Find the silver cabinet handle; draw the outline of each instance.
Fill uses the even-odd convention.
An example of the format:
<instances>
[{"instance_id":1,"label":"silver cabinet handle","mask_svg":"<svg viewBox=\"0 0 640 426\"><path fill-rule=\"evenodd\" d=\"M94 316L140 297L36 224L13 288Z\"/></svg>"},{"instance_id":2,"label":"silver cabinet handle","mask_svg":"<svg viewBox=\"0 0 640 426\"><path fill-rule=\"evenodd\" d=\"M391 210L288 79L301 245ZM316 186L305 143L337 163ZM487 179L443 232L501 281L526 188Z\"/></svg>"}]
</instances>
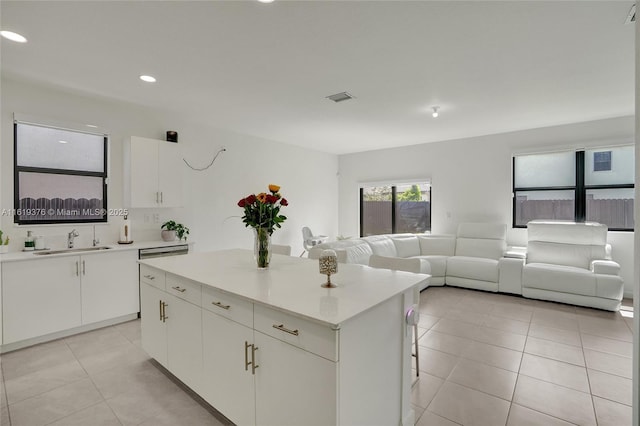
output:
<instances>
[{"instance_id":1,"label":"silver cabinet handle","mask_svg":"<svg viewBox=\"0 0 640 426\"><path fill-rule=\"evenodd\" d=\"M155 278L155 276L148 274L149 275L144 275L144 277L150 280L154 280Z\"/></svg>"},{"instance_id":2,"label":"silver cabinet handle","mask_svg":"<svg viewBox=\"0 0 640 426\"><path fill-rule=\"evenodd\" d=\"M255 353L259 348L253 344L251 345L252 349L252 359L251 363L252 369L252 374L255 375L255 370L260 366L256 364L255 355Z\"/></svg>"},{"instance_id":3,"label":"silver cabinet handle","mask_svg":"<svg viewBox=\"0 0 640 426\"><path fill-rule=\"evenodd\" d=\"M159 320L162 321L163 319L163 303L160 299L159 301Z\"/></svg>"},{"instance_id":4,"label":"silver cabinet handle","mask_svg":"<svg viewBox=\"0 0 640 426\"><path fill-rule=\"evenodd\" d=\"M77 261L75 262L76 270L76 276L79 276L79 262Z\"/></svg>"},{"instance_id":5,"label":"silver cabinet handle","mask_svg":"<svg viewBox=\"0 0 640 426\"><path fill-rule=\"evenodd\" d=\"M285 326L282 324L278 325L274 324L273 325L272 327L281 331L297 336L299 335L299 329L293 330L283 327Z\"/></svg>"},{"instance_id":6,"label":"silver cabinet handle","mask_svg":"<svg viewBox=\"0 0 640 426\"><path fill-rule=\"evenodd\" d=\"M82 263L82 275L86 275L85 270L85 260L83 260Z\"/></svg>"},{"instance_id":7,"label":"silver cabinet handle","mask_svg":"<svg viewBox=\"0 0 640 426\"><path fill-rule=\"evenodd\" d=\"M220 302L219 302L215 301L217 302L211 302L212 304L223 309L228 310L230 309L230 305L225 305Z\"/></svg>"},{"instance_id":8,"label":"silver cabinet handle","mask_svg":"<svg viewBox=\"0 0 640 426\"><path fill-rule=\"evenodd\" d=\"M249 362L248 357L248 348L254 345L248 343L248 341L245 341L245 371L249 371L248 370L249 365L251 365L251 362Z\"/></svg>"},{"instance_id":9,"label":"silver cabinet handle","mask_svg":"<svg viewBox=\"0 0 640 426\"><path fill-rule=\"evenodd\" d=\"M163 193L161 190L160 195L160 203L163 203Z\"/></svg>"},{"instance_id":10,"label":"silver cabinet handle","mask_svg":"<svg viewBox=\"0 0 640 426\"><path fill-rule=\"evenodd\" d=\"M166 322L166 319L168 319L168 316L166 316L166 308L168 305L167 303L163 302L162 303L162 321L165 322Z\"/></svg>"},{"instance_id":11,"label":"silver cabinet handle","mask_svg":"<svg viewBox=\"0 0 640 426\"><path fill-rule=\"evenodd\" d=\"M178 286L174 286L171 288L179 292L183 293L187 290L185 288L181 288Z\"/></svg>"},{"instance_id":12,"label":"silver cabinet handle","mask_svg":"<svg viewBox=\"0 0 640 426\"><path fill-rule=\"evenodd\" d=\"M159 201L159 192L156 192L156 202L158 205Z\"/></svg>"}]
</instances>

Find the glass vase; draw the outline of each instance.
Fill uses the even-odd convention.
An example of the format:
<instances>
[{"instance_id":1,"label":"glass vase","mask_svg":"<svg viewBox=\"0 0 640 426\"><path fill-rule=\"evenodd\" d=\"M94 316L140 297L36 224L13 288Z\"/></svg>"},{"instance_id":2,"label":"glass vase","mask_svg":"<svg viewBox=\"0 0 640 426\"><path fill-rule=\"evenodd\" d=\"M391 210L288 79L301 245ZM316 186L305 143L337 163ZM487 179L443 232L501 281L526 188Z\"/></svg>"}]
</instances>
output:
<instances>
[{"instance_id":1,"label":"glass vase","mask_svg":"<svg viewBox=\"0 0 640 426\"><path fill-rule=\"evenodd\" d=\"M271 256L271 236L267 228L254 228L254 235L255 239L254 244L254 257L257 263L258 269L265 269L269 267Z\"/></svg>"}]
</instances>

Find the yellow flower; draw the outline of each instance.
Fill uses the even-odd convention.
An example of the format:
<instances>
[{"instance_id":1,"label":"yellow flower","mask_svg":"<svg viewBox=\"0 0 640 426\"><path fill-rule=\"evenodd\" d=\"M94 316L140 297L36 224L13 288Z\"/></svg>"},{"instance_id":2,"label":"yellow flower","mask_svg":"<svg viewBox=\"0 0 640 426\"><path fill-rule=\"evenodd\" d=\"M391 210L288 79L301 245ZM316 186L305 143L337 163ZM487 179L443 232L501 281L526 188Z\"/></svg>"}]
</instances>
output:
<instances>
[{"instance_id":1,"label":"yellow flower","mask_svg":"<svg viewBox=\"0 0 640 426\"><path fill-rule=\"evenodd\" d=\"M261 193L256 196L259 202L260 201L261 203L265 203L267 198L267 194L265 193Z\"/></svg>"},{"instance_id":2,"label":"yellow flower","mask_svg":"<svg viewBox=\"0 0 640 426\"><path fill-rule=\"evenodd\" d=\"M277 193L280 189L280 186L273 184L269 184L268 188L273 194Z\"/></svg>"}]
</instances>

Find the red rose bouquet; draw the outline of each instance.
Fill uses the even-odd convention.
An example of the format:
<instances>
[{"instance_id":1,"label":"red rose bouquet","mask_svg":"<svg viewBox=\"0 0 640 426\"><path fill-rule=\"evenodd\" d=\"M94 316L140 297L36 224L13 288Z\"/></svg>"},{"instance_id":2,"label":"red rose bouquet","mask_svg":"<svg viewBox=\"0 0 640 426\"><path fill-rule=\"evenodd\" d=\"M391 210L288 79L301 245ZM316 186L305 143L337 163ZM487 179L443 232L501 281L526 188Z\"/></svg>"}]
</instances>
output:
<instances>
[{"instance_id":1,"label":"red rose bouquet","mask_svg":"<svg viewBox=\"0 0 640 426\"><path fill-rule=\"evenodd\" d=\"M254 228L256 235L256 243L255 252L259 268L267 268L270 260L270 237L276 228L281 228L281 224L287 219L286 216L280 214L280 208L288 205L288 201L279 194L280 186L271 184L268 187L269 193L252 194L238 201L238 206L244 209L244 214L242 220L246 227L250 227Z\"/></svg>"}]
</instances>

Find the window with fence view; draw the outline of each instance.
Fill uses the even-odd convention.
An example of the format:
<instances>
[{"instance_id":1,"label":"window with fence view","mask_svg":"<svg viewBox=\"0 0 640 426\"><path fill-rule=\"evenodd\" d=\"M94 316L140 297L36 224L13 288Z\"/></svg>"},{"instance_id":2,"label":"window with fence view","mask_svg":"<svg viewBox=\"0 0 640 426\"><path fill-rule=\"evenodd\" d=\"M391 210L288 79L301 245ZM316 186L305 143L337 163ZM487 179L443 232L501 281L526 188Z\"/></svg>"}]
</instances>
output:
<instances>
[{"instance_id":1,"label":"window with fence view","mask_svg":"<svg viewBox=\"0 0 640 426\"><path fill-rule=\"evenodd\" d=\"M14 222L21 224L86 223L107 221L107 135L53 127L52 126L15 121L14 126L14 143L15 153L14 176Z\"/></svg>"},{"instance_id":2,"label":"window with fence view","mask_svg":"<svg viewBox=\"0 0 640 426\"><path fill-rule=\"evenodd\" d=\"M360 189L360 235L364 236L397 233L421 233L431 229L431 185L427 182L420 183L398 184L375 186L365 186Z\"/></svg>"},{"instance_id":3,"label":"window with fence view","mask_svg":"<svg viewBox=\"0 0 640 426\"><path fill-rule=\"evenodd\" d=\"M548 220L591 221L606 224L610 230L634 230L634 187L635 169L634 146L621 146L612 148L517 156L513 157L513 227L525 227L529 221L539 219Z\"/></svg>"}]
</instances>

